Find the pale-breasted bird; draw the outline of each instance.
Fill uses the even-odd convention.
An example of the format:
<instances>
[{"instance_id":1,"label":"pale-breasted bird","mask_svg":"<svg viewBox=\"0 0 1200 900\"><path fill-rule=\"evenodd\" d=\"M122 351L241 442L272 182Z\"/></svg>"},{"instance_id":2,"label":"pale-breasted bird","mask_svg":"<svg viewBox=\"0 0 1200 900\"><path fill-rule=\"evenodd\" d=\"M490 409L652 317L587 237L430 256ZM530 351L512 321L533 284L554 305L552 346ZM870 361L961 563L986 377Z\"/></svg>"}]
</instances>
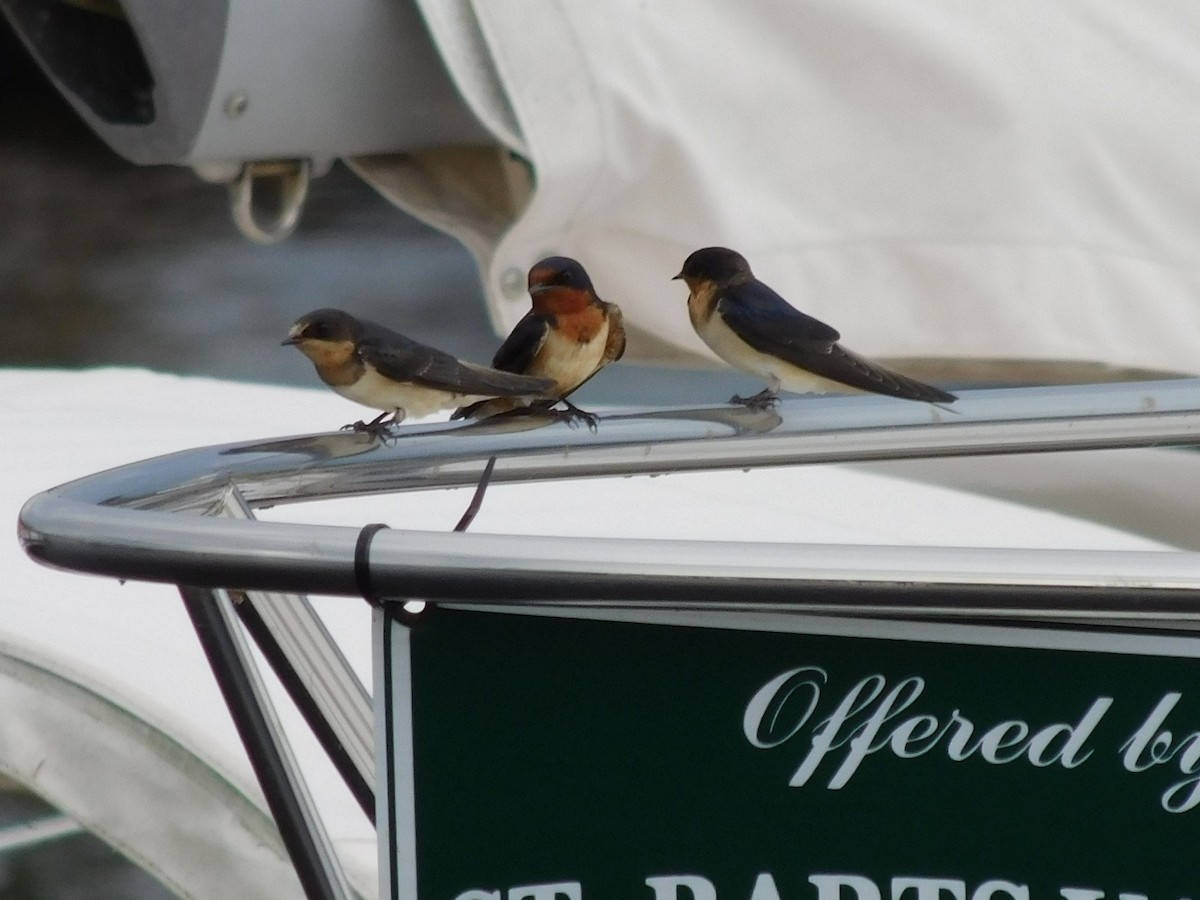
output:
<instances>
[{"instance_id":1,"label":"pale-breasted bird","mask_svg":"<svg viewBox=\"0 0 1200 900\"><path fill-rule=\"evenodd\" d=\"M839 331L799 311L754 276L744 256L724 247L707 247L690 254L676 278L684 280L689 289L688 310L692 325L704 342L727 364L768 381L768 387L750 398L734 397L730 402L761 407L775 403L780 389L795 392L869 392L938 404L954 402L955 395L907 377L868 360L839 345Z\"/></svg>"},{"instance_id":2,"label":"pale-breasted bird","mask_svg":"<svg viewBox=\"0 0 1200 900\"><path fill-rule=\"evenodd\" d=\"M293 324L283 345L294 345L312 361L321 380L343 397L383 412L371 423L357 423L348 427L372 429L400 423L407 415L421 416L437 410L497 397L537 398L546 396L552 385L551 379L522 376L462 361L447 353L420 343L376 323L358 319L342 310L325 308L306 314Z\"/></svg>"}]
</instances>

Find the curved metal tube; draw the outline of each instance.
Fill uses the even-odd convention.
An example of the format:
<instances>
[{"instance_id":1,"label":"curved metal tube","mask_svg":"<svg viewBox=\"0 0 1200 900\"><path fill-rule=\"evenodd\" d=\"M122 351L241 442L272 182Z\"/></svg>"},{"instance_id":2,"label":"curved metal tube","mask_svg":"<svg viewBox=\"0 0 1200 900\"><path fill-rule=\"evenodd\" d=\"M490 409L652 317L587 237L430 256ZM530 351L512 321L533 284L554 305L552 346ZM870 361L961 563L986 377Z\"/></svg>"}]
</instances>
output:
<instances>
[{"instance_id":1,"label":"curved metal tube","mask_svg":"<svg viewBox=\"0 0 1200 900\"><path fill-rule=\"evenodd\" d=\"M355 595L355 528L240 521L177 513L216 513L234 485L251 508L314 499L474 484L488 457L497 457L493 481L520 481L947 455L973 455L1200 443L1200 378L1169 381L965 392L951 412L924 404L861 396L788 401L775 412L726 407L658 410L606 416L596 434L533 416L402 428L386 443L361 434L334 433L195 449L100 473L39 494L26 503L20 515L19 535L30 557L49 565L124 578L206 586ZM371 549L371 581L388 596L442 599L667 603L728 602L732 595L746 602L804 604L801 588L822 585L842 590L854 609L985 611L971 605L968 588L983 585L1013 591L1013 609L1098 610L1107 602L1093 592L1122 588L1121 611L1136 597L1140 614L1200 612L1200 554L848 546L802 546L754 543L524 537L392 529L377 534Z\"/></svg>"}]
</instances>

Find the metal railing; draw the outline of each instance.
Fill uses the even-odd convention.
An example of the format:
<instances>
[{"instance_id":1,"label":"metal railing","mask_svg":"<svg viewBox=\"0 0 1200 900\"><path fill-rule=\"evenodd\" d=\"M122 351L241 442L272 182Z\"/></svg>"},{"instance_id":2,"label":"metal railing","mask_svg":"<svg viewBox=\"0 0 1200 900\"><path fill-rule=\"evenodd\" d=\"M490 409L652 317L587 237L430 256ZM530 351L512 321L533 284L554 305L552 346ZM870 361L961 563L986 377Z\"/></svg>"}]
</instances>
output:
<instances>
[{"instance_id":1,"label":"metal railing","mask_svg":"<svg viewBox=\"0 0 1200 900\"><path fill-rule=\"evenodd\" d=\"M488 460L495 459L494 482L518 482L835 462L1200 444L1200 378L1168 381L964 392L952 409L870 396L789 401L770 411L727 406L606 414L595 433L534 416L408 427L388 438L341 432L195 449L103 472L36 495L22 509L18 532L29 556L48 565L121 578L179 585L307 891L314 897L343 897L348 890L286 753L286 744L253 677L232 617L240 617L308 718L364 809L371 812L374 784L371 708L367 695L299 592L449 600L787 608L812 612L960 617L1036 617L1200 621L1200 553L757 543L499 535L255 522L253 509L310 500L475 485Z\"/></svg>"},{"instance_id":2,"label":"metal railing","mask_svg":"<svg viewBox=\"0 0 1200 900\"><path fill-rule=\"evenodd\" d=\"M357 595L355 551L360 530L351 527L255 522L223 517L232 502L251 509L298 501L475 484L488 458L497 458L493 481L507 482L813 463L1200 443L1200 380L1182 380L1047 388L967 391L950 412L924 404L863 396L784 402L777 412L728 407L661 410L606 416L596 433L530 418L406 428L388 442L353 433L334 433L190 450L98 474L39 494L23 507L18 528L28 554L50 565L122 578L216 587ZM773 544L556 538L447 533L397 528L377 533L369 549L373 588L384 596L510 601L717 602L732 595L759 602L797 602L796 584L846 582L863 585L990 586L1129 589L1142 592L1200 588L1200 558L1196 554L855 546L813 548ZM1146 595L1146 609L1180 610L1180 601Z\"/></svg>"}]
</instances>

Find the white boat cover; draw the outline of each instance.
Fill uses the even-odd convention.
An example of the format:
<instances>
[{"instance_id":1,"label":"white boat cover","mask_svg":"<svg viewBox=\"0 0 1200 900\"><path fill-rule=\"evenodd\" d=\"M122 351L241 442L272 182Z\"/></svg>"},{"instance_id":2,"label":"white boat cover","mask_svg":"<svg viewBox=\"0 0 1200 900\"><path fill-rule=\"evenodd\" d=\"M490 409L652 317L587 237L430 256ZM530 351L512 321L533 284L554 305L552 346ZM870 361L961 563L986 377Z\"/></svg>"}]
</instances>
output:
<instances>
[{"instance_id":1,"label":"white boat cover","mask_svg":"<svg viewBox=\"0 0 1200 900\"><path fill-rule=\"evenodd\" d=\"M151 872L182 898L293 897L302 896L235 731L173 587L115 581L47 569L29 560L12 537L0 544L0 653L0 771L44 797ZM1148 549L1162 546L1140 537L1050 512L850 468L815 467L572 483L572 496L589 498L587 504L562 504L558 485L496 486L489 492L475 531L845 542ZM362 412L328 391L255 386L113 368L80 373L0 369L0 434L4 434L0 514L13 524L24 501L41 490L114 466L195 446L330 430ZM366 897L375 895L375 833L286 701L280 708L320 809L355 887ZM356 524L377 521L436 530L450 529L471 493L461 490L275 508L261 513L263 519ZM324 598L318 607L361 677L370 684L369 609L361 600ZM555 517L569 505L576 514Z\"/></svg>"},{"instance_id":2,"label":"white boat cover","mask_svg":"<svg viewBox=\"0 0 1200 900\"><path fill-rule=\"evenodd\" d=\"M872 356L947 355L1073 359L1195 372L1200 308L1200 5L1176 0L962 4L948 0L726 3L701 0L510 0L418 0L454 81L500 145L532 163L532 187L499 201L478 157L458 152L415 154L393 165L359 160L367 176L395 201L462 237L480 258L496 329L506 332L529 306L522 284L528 265L549 252L575 256L589 269L602 297L620 303L634 328L630 354L668 359L684 351L707 354L686 321L683 285L670 283L688 252L704 245L728 245L746 254L757 274L801 308L839 328L847 346Z\"/></svg>"}]
</instances>

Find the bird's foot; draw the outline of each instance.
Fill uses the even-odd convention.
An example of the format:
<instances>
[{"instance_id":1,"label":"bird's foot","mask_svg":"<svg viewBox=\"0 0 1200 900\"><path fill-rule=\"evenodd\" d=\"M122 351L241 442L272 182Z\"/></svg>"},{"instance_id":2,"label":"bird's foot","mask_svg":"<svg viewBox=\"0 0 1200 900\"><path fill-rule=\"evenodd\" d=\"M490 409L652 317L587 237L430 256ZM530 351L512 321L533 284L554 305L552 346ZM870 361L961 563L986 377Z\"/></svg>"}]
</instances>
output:
<instances>
[{"instance_id":1,"label":"bird's foot","mask_svg":"<svg viewBox=\"0 0 1200 900\"><path fill-rule=\"evenodd\" d=\"M342 426L340 430L358 433L365 433L377 439L386 440L392 437L390 430L393 426L397 425L404 419L404 413L401 409L391 412L383 412L369 422L365 422L361 420Z\"/></svg>"},{"instance_id":2,"label":"bird's foot","mask_svg":"<svg viewBox=\"0 0 1200 900\"><path fill-rule=\"evenodd\" d=\"M563 410L551 409L551 414L559 421L566 422L570 428L575 428L582 421L592 433L598 432L598 424L600 417L595 414L583 410L564 398L559 401L567 408Z\"/></svg>"},{"instance_id":3,"label":"bird's foot","mask_svg":"<svg viewBox=\"0 0 1200 900\"><path fill-rule=\"evenodd\" d=\"M744 406L750 409L761 410L774 408L779 402L778 393L767 388L757 394L747 397L736 395L730 398L729 403Z\"/></svg>"}]
</instances>

